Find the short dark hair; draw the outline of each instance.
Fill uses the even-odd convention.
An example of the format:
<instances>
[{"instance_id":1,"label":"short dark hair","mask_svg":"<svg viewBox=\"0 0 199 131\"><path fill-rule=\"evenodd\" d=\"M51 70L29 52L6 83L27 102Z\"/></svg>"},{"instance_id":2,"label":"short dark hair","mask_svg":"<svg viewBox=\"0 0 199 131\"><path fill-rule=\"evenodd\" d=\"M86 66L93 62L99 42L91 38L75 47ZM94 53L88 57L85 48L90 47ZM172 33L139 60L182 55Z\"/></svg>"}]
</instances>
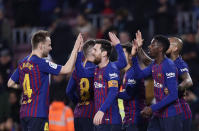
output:
<instances>
[{"instance_id":1,"label":"short dark hair","mask_svg":"<svg viewBox=\"0 0 199 131\"><path fill-rule=\"evenodd\" d=\"M88 42L87 40L83 46L83 51L85 58L89 53L89 48L90 50L93 46L94 48L95 42L95 40L88 40Z\"/></svg>"},{"instance_id":2,"label":"short dark hair","mask_svg":"<svg viewBox=\"0 0 199 131\"><path fill-rule=\"evenodd\" d=\"M50 37L50 33L49 35L48 31L41 30L37 31L37 32L33 34L31 41L32 49L36 49L37 48L39 43L41 42L45 42L46 41L46 37Z\"/></svg>"},{"instance_id":3,"label":"short dark hair","mask_svg":"<svg viewBox=\"0 0 199 131\"><path fill-rule=\"evenodd\" d=\"M110 57L112 49L111 42L107 40L103 39L96 39L95 42L97 44L101 44L101 50L103 51L107 51L107 56Z\"/></svg>"},{"instance_id":4,"label":"short dark hair","mask_svg":"<svg viewBox=\"0 0 199 131\"><path fill-rule=\"evenodd\" d=\"M170 45L169 39L165 36L161 35L157 35L154 37L154 41L155 39L159 45L160 43L163 47L163 53L167 53L166 52L168 49Z\"/></svg>"}]
</instances>

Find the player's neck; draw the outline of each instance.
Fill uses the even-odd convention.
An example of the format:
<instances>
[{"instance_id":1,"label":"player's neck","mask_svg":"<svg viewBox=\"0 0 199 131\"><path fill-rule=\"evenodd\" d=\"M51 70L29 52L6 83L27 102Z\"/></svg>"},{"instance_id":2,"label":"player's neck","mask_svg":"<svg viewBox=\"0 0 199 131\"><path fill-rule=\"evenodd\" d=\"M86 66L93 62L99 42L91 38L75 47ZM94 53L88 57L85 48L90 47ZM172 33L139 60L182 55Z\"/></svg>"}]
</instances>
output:
<instances>
[{"instance_id":1,"label":"player's neck","mask_svg":"<svg viewBox=\"0 0 199 131\"><path fill-rule=\"evenodd\" d=\"M170 58L171 59L174 61L179 57L179 54L177 53L171 53Z\"/></svg>"},{"instance_id":2,"label":"player's neck","mask_svg":"<svg viewBox=\"0 0 199 131\"><path fill-rule=\"evenodd\" d=\"M30 54L38 56L40 58L42 58L42 53L41 55L40 51L36 50L32 50L32 53Z\"/></svg>"},{"instance_id":3,"label":"player's neck","mask_svg":"<svg viewBox=\"0 0 199 131\"><path fill-rule=\"evenodd\" d=\"M129 62L126 67L124 69L125 72L132 66Z\"/></svg>"},{"instance_id":4,"label":"player's neck","mask_svg":"<svg viewBox=\"0 0 199 131\"><path fill-rule=\"evenodd\" d=\"M102 58L101 62L98 64L99 68L102 68L107 66L109 62L109 59L107 58Z\"/></svg>"},{"instance_id":5,"label":"player's neck","mask_svg":"<svg viewBox=\"0 0 199 131\"><path fill-rule=\"evenodd\" d=\"M163 54L159 54L155 59L155 63L157 64L161 64L164 59L164 58L167 56Z\"/></svg>"}]
</instances>

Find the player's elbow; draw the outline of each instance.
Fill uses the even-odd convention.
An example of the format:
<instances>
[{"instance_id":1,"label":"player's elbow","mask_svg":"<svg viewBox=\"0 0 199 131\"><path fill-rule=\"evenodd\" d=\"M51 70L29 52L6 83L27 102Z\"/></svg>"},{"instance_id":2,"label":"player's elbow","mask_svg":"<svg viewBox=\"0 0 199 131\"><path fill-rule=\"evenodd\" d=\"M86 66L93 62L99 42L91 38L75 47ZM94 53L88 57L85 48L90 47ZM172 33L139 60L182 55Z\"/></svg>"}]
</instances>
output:
<instances>
[{"instance_id":1,"label":"player's elbow","mask_svg":"<svg viewBox=\"0 0 199 131\"><path fill-rule=\"evenodd\" d=\"M9 87L11 87L15 84L12 79L9 79L7 85Z\"/></svg>"},{"instance_id":2,"label":"player's elbow","mask_svg":"<svg viewBox=\"0 0 199 131\"><path fill-rule=\"evenodd\" d=\"M193 81L191 79L187 82L187 86L188 88L192 86L193 86Z\"/></svg>"}]
</instances>

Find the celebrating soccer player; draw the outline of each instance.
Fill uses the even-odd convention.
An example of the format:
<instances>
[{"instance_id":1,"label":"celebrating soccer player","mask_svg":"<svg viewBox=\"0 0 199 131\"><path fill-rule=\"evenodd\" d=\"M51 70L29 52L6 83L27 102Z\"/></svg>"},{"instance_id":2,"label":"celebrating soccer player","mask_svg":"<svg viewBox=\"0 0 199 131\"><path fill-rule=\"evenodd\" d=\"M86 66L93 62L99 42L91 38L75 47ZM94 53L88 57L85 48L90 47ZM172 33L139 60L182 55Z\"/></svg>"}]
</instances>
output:
<instances>
[{"instance_id":1,"label":"celebrating soccer player","mask_svg":"<svg viewBox=\"0 0 199 131\"><path fill-rule=\"evenodd\" d=\"M51 45L51 41L49 33L42 30L37 32L33 35L31 40L32 48L32 53L20 61L16 70L12 75L8 82L8 87L18 87L17 84L19 84L23 89L22 104L21 102L20 114L22 129L25 131L31 131L48 130L48 123L49 101L49 74L57 75L60 74L66 74L72 71L72 68L75 62L77 54L81 44L81 35L79 35L74 46L74 48L70 57L66 64L64 66L58 65L49 61L44 59L44 57L47 57L49 52L52 50Z\"/></svg>"}]
</instances>

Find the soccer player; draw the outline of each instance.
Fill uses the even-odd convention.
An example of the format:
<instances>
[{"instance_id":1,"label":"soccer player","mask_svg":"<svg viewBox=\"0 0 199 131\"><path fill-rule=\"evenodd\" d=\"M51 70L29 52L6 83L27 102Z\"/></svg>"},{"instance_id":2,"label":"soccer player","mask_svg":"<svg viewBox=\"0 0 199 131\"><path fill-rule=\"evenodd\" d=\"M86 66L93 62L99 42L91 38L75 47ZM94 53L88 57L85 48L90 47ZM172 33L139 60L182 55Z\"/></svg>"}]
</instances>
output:
<instances>
[{"instance_id":1,"label":"soccer player","mask_svg":"<svg viewBox=\"0 0 199 131\"><path fill-rule=\"evenodd\" d=\"M67 95L72 99L74 103L77 103L77 105L74 112L75 118L75 128L77 131L79 130L83 131L84 130L86 131L91 130L93 131L93 119L95 111L94 110L94 98L93 77L87 78L83 77L85 78L78 77L77 72L76 70L75 70L72 75L72 77L71 77L67 87ZM94 62L95 57L91 54L92 52L92 50L97 40L89 40L87 41L86 41L83 47L83 53L85 57L85 59L83 63L82 63L85 67L86 68L94 67L97 66L91 62ZM120 44L119 44L115 47L118 54L118 61L114 62L113 62L117 67L118 68L123 68L126 64L126 62L124 54L122 52L122 48Z\"/></svg>"},{"instance_id":2,"label":"soccer player","mask_svg":"<svg viewBox=\"0 0 199 131\"><path fill-rule=\"evenodd\" d=\"M93 54L95 58L94 63L98 66L94 68L85 68L81 65L81 61L82 57L80 52L77 58L76 64L76 68L79 77L94 77L94 92L95 112L96 112L94 117L93 122L96 125L95 130L98 131L116 131L121 130L121 117L119 113L117 98L119 82L119 71L115 63L110 62L109 57L110 56L112 47L110 42L105 40L96 40L96 44L93 48L92 53ZM116 45L120 43L119 39L113 34L109 33L110 38L112 42L112 44ZM125 60L125 55L124 58Z\"/></svg>"},{"instance_id":3,"label":"soccer player","mask_svg":"<svg viewBox=\"0 0 199 131\"><path fill-rule=\"evenodd\" d=\"M132 64L131 58L132 60L131 53L131 48L132 48L130 43L122 45L127 61L128 64L127 65L124 69L125 75L124 73L122 87L123 90L119 93L118 97L122 99L123 99L124 108L125 114L124 121L123 119L124 127L125 131L138 131L138 127L141 122L141 120L140 111L144 108L145 104L144 100L145 98L145 94L144 81L142 80L136 80L135 77L134 69L132 66L133 62Z\"/></svg>"},{"instance_id":4,"label":"soccer player","mask_svg":"<svg viewBox=\"0 0 199 131\"><path fill-rule=\"evenodd\" d=\"M16 87L18 83L23 89L22 101L20 111L20 117L23 131L35 131L48 130L48 122L49 100L49 74L57 75L60 74L66 74L72 71L72 68L74 64L76 59L77 53L80 47L82 37L79 35L74 46L74 48L70 57L66 64L64 66L58 65L49 61L44 59L44 57L47 57L51 49L51 41L49 33L46 31L40 30L33 35L31 41L32 46L32 50L31 54L27 56L19 62L18 66L16 70L12 75L8 82L8 87Z\"/></svg>"},{"instance_id":5,"label":"soccer player","mask_svg":"<svg viewBox=\"0 0 199 131\"><path fill-rule=\"evenodd\" d=\"M183 115L183 119L182 117L183 123L183 131L191 131L192 115L190 108L188 104L185 100L184 97L186 94L186 89L192 86L193 84L192 80L190 76L187 64L185 62L180 55L179 56L181 50L183 46L183 44L182 40L176 37L171 37L169 38L170 44L170 46L166 53L170 55L170 57L174 62L176 66L178 71L179 81L178 90L178 94L180 101L181 107L182 105Z\"/></svg>"},{"instance_id":6,"label":"soccer player","mask_svg":"<svg viewBox=\"0 0 199 131\"><path fill-rule=\"evenodd\" d=\"M184 61L180 55L180 53L183 47L183 43L182 40L176 37L169 37L170 44L169 48L166 53L167 53L174 62L175 66L176 65L178 73L178 94L179 98L183 113L182 122L183 120L183 131L191 131L192 114L189 106L187 102L185 101L184 96L187 88L191 87L193 84L192 80L190 76L187 64ZM150 64L152 61L153 60L149 57L143 52L140 53L144 53L139 57L144 57L145 61L148 61ZM142 40L141 36L141 32L138 32L137 35L138 39ZM140 40L140 45L138 46L142 46L142 42ZM164 91L167 92L167 90Z\"/></svg>"},{"instance_id":7,"label":"soccer player","mask_svg":"<svg viewBox=\"0 0 199 131\"><path fill-rule=\"evenodd\" d=\"M158 35L153 38L151 43L149 46L149 53L152 58L154 58L154 60L148 67L143 70L141 70L138 63L137 58L133 58L134 65L133 67L135 68L136 76L138 79L143 78L145 78L149 76L152 76L154 81L154 94L156 102L156 103L150 106L145 107L140 113L144 116L150 116L153 112L153 115L149 124L148 129L150 131L168 131L166 130L173 131L182 131L182 120L181 122L182 112L181 105L180 105L178 97L177 80L176 72L177 73L175 64L171 60L166 57L166 52L168 49L170 44L168 39L166 37L159 35ZM138 41L134 39L134 48L137 48ZM135 54L135 49L132 49L132 55L134 56Z\"/></svg>"},{"instance_id":8,"label":"soccer player","mask_svg":"<svg viewBox=\"0 0 199 131\"><path fill-rule=\"evenodd\" d=\"M67 86L66 91L67 96L76 104L77 104L74 111L74 115L75 119L74 118L75 126L75 130L78 131L93 131L94 129L93 122L94 112L95 114L94 107L94 101L93 94L94 96L93 83L93 77L87 77L89 78L82 77L78 77L77 72L78 71L74 70ZM91 63L94 61L94 57L91 53L93 48L95 44L95 40L87 40L83 46L83 51L85 58L83 63L82 63L86 68L95 67L95 64Z\"/></svg>"}]
</instances>

